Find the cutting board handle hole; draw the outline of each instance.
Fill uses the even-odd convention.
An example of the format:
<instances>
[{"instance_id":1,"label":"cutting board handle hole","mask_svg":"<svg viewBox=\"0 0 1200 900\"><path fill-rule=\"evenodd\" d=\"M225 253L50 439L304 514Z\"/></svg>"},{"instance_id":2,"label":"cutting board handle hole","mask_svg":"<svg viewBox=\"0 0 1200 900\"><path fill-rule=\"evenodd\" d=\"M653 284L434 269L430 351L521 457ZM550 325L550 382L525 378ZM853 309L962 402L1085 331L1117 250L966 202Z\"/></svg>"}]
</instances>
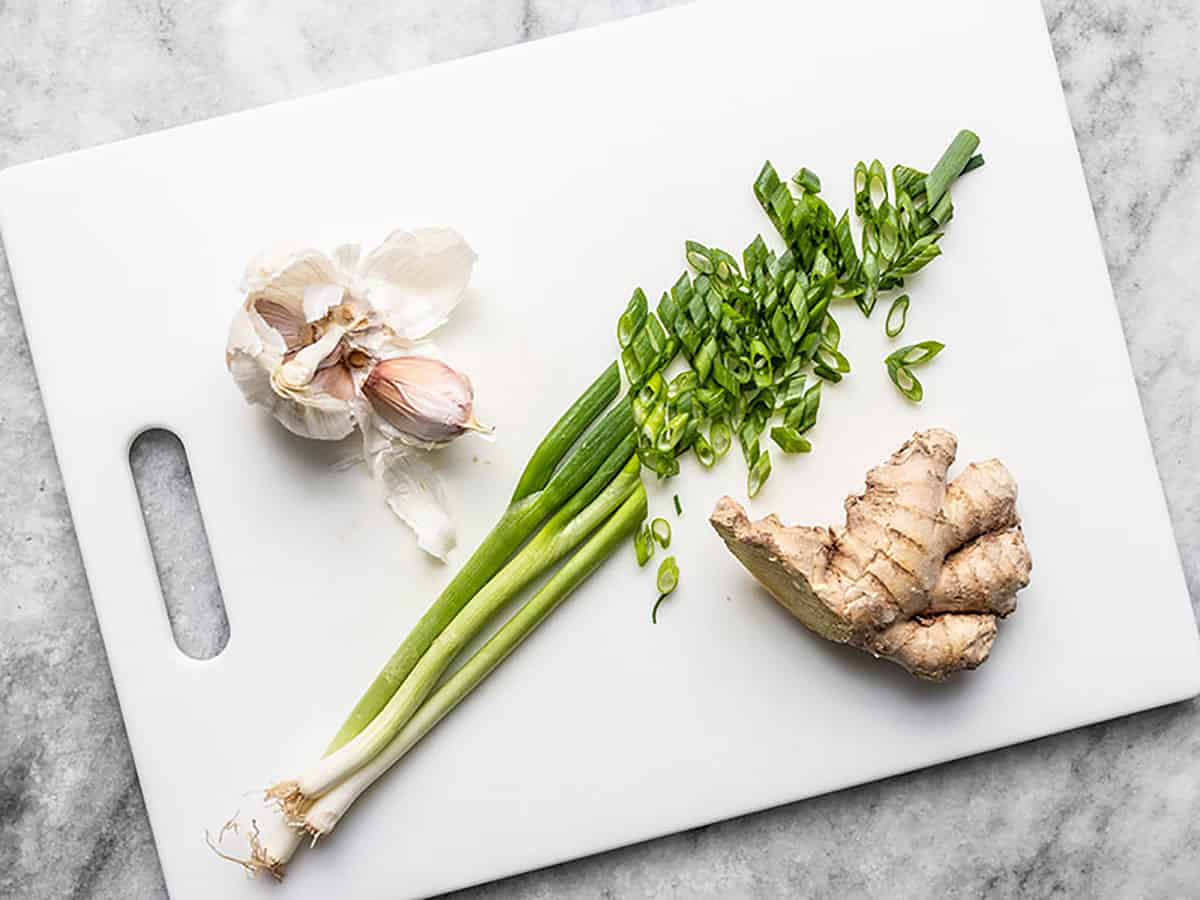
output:
<instances>
[{"instance_id":1,"label":"cutting board handle hole","mask_svg":"<svg viewBox=\"0 0 1200 900\"><path fill-rule=\"evenodd\" d=\"M140 433L130 445L129 462L174 640L180 651L195 659L206 660L219 656L229 641L230 627L192 477L185 447L177 435L166 429L152 428Z\"/></svg>"}]
</instances>

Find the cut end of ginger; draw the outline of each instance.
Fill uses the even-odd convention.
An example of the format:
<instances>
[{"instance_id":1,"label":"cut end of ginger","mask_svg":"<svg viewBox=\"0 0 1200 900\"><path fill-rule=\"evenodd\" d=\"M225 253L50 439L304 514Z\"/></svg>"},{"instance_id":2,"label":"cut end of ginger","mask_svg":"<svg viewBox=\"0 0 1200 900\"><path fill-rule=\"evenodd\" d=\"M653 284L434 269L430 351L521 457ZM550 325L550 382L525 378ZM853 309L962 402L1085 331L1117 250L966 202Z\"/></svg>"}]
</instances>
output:
<instances>
[{"instance_id":1,"label":"cut end of ginger","mask_svg":"<svg viewBox=\"0 0 1200 900\"><path fill-rule=\"evenodd\" d=\"M865 492L846 499L846 524L841 527L786 526L774 515L752 522L738 503L726 496L718 504L709 520L735 556L782 606L822 638L850 645L896 663L917 677L940 682L957 671L974 669L987 659L998 633L998 621L1015 610L1017 592L1028 585L1032 563L1016 511L1017 485L999 459L969 465L956 479L946 482L958 448L954 434L937 428L915 434L888 461L868 472Z\"/></svg>"}]
</instances>

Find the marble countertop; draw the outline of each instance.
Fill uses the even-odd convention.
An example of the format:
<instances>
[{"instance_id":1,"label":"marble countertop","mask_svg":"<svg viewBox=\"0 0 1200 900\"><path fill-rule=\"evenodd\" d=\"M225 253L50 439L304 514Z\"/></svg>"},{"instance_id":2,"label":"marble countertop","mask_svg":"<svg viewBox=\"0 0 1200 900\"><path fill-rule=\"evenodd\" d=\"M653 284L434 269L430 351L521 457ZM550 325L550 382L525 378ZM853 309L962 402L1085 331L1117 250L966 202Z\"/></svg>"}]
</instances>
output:
<instances>
[{"instance_id":1,"label":"marble countertop","mask_svg":"<svg viewBox=\"0 0 1200 900\"><path fill-rule=\"evenodd\" d=\"M1200 874L1200 705L1189 702L742 818L473 889L461 895L518 898L603 897L1098 896L1176 897L1195 895ZM420 0L335 5L234 0L95 0L91 3L7 0L0 9L0 165L15 164L670 5L672 0ZM165 892L8 272L0 271L0 624L0 895L25 897L158 897ZM1200 594L1200 323L1200 12L1190 0L1042 0L1194 604ZM179 474L161 471L164 492Z\"/></svg>"}]
</instances>

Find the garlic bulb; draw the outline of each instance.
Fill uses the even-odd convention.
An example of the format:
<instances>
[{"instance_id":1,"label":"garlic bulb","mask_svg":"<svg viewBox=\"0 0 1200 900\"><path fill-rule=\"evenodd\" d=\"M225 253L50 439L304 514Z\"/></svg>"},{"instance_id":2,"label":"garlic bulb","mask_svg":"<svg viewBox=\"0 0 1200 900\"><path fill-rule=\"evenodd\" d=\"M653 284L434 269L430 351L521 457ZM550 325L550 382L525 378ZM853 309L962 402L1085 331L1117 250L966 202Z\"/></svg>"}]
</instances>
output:
<instances>
[{"instance_id":1,"label":"garlic bulb","mask_svg":"<svg viewBox=\"0 0 1200 900\"><path fill-rule=\"evenodd\" d=\"M262 406L297 436L336 441L359 429L364 439L364 458L384 487L390 507L417 532L419 546L442 559L455 543L439 478L418 453L446 443L468 430L483 431L472 415L473 391L467 378L433 357L426 338L449 318L468 285L476 255L458 232L444 227L392 232L379 246L364 255L359 244L340 245L330 256L310 247L257 259L248 266L241 284L245 297L231 324L226 351L227 367L248 403Z\"/></svg>"}]
</instances>

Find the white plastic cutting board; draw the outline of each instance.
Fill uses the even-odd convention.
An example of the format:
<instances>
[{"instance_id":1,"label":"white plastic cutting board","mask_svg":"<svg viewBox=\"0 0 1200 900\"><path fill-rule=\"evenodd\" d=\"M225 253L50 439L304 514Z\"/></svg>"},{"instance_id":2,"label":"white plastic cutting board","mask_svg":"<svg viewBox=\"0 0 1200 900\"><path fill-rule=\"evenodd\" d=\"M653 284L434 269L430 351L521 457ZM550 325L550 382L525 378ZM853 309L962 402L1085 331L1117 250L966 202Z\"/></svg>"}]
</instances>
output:
<instances>
[{"instance_id":1,"label":"white plastic cutting board","mask_svg":"<svg viewBox=\"0 0 1200 900\"><path fill-rule=\"evenodd\" d=\"M652 572L636 570L630 553L608 564L511 660L354 810L333 839L297 858L285 889L290 898L413 896L454 888L1187 697L1200 690L1198 640L1039 4L881 0L875 3L705 3L21 167L0 175L0 222L167 883L175 898L253 897L271 888L214 859L202 837L236 807L238 794L318 752L350 704L451 572L422 558L363 473L328 466L345 451L298 441L241 401L222 365L223 342L242 264L262 246L345 222L371 235L396 224L453 223L481 254L473 293L442 341L477 384L478 415L498 427L495 445L464 440L441 456L462 526L456 564L490 527L539 435L615 354L614 321L635 284L656 296L680 272L685 237L738 250L767 225L749 189L763 159L818 171L836 208L848 204L851 166L863 155L928 166L960 126L978 130L988 164L961 184L944 256L915 281L906 339L941 338L949 349L923 373L929 400L913 408L886 383L882 321L841 313L854 376L826 393L812 456L782 460L754 508L796 521L833 522L867 470L917 428L943 424L960 435L961 461L1001 456L1018 476L1034 577L985 667L944 687L918 683L891 666L814 639L764 596L712 535L705 517L721 493L744 496L744 466L734 457L709 474L692 465L651 503L672 520L683 585L651 627ZM127 463L129 441L149 425L174 429L186 444L233 632L225 652L209 663L185 659L172 642ZM677 489L685 516L667 512Z\"/></svg>"}]
</instances>

